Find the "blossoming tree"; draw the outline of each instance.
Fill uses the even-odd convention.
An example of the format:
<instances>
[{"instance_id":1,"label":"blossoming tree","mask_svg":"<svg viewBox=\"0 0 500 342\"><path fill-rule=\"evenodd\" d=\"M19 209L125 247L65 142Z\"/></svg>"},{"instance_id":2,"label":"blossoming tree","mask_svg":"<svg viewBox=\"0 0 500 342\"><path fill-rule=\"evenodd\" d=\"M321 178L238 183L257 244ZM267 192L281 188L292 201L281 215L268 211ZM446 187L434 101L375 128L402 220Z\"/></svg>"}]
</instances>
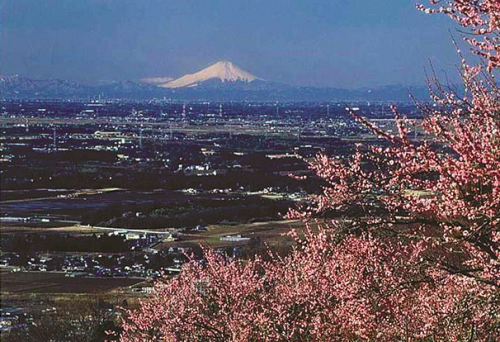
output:
<instances>
[{"instance_id":1,"label":"blossoming tree","mask_svg":"<svg viewBox=\"0 0 500 342\"><path fill-rule=\"evenodd\" d=\"M289 255L247 261L229 260L212 251L206 250L205 263L189 263L176 279L157 282L153 297L143 302L139 310L129 312L124 323L123 341L352 341L360 340L491 341L500 339L500 101L495 75L500 67L500 2L496 0L456 0L443 2L432 1L431 8L420 8L429 13L445 13L470 32L464 38L480 57L482 63L470 66L462 59L462 75L465 91L461 96L438 85L432 85L433 106L419 105L426 116L418 129L426 132L422 139L411 139L407 132L414 127L393 108L398 134L394 136L352 111L354 117L373 132L388 142L388 146L360 146L348 160L320 155L310 162L311 168L329 184L308 209L290 210L289 216L303 218L315 227L308 228L304 237L296 237L297 245ZM333 211L337 216L354 205L358 214L348 219L328 219Z\"/></svg>"}]
</instances>

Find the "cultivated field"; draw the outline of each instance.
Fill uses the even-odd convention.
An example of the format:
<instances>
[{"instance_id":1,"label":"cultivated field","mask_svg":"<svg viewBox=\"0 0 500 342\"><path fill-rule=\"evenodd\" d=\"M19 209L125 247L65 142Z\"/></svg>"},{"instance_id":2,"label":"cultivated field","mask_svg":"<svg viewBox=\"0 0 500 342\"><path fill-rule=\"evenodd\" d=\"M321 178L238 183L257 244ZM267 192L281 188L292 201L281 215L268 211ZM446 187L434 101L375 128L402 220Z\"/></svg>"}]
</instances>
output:
<instances>
[{"instance_id":1,"label":"cultivated field","mask_svg":"<svg viewBox=\"0 0 500 342\"><path fill-rule=\"evenodd\" d=\"M285 236L293 229L301 230L305 227L301 221L293 220L282 220L284 221L261 222L242 224L229 224L225 225L221 224L208 226L206 231L184 233L180 234L181 240L172 242L166 242L158 244L155 248L160 249L171 247L177 247L199 245L211 247L219 247L240 245L248 243L222 241L220 238L226 236L240 235L244 237L259 239L261 242L271 246L284 246L292 244L292 238Z\"/></svg>"},{"instance_id":2,"label":"cultivated field","mask_svg":"<svg viewBox=\"0 0 500 342\"><path fill-rule=\"evenodd\" d=\"M103 293L111 291L120 287L125 287L133 285L143 281L145 279L131 278L92 278L76 277L74 278L66 277L64 273L27 272L20 272L10 273L2 270L1 274L1 286L2 298L11 294L18 294L33 293L40 294L45 293L49 294L64 293Z\"/></svg>"}]
</instances>

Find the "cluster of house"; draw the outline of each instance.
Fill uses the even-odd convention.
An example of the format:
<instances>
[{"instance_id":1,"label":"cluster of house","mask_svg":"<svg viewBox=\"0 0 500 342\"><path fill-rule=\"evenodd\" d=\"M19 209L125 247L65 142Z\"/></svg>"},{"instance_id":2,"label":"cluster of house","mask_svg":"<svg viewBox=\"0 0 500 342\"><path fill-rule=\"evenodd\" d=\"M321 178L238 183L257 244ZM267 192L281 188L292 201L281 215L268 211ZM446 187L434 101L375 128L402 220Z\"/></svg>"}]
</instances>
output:
<instances>
[{"instance_id":1,"label":"cluster of house","mask_svg":"<svg viewBox=\"0 0 500 342\"><path fill-rule=\"evenodd\" d=\"M26 327L28 323L32 323L33 318L29 316L25 313L23 309L19 308L0 308L0 332L5 332L9 331L13 329Z\"/></svg>"},{"instance_id":2,"label":"cluster of house","mask_svg":"<svg viewBox=\"0 0 500 342\"><path fill-rule=\"evenodd\" d=\"M29 256L21 255L18 253L5 253L0 261L0 266L8 268L11 272L26 271L39 271L43 272L52 271L60 271L65 272L67 277L129 277L156 278L161 276L162 271L169 272L176 272L187 260L186 254L191 252L189 248L177 247L171 247L167 250L159 251L155 250L151 250L147 253L119 253L121 254L109 253L104 254L92 253L79 254L73 253L69 254L65 253L45 253Z\"/></svg>"}]
</instances>

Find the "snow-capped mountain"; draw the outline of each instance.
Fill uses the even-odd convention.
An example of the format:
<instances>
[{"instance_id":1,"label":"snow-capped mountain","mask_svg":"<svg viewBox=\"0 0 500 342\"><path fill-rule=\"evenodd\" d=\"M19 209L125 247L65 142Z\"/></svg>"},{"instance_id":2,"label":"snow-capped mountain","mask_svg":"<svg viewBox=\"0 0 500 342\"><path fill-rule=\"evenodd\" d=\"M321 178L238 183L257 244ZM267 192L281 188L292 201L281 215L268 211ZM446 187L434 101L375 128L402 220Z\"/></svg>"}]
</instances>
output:
<instances>
[{"instance_id":1,"label":"snow-capped mountain","mask_svg":"<svg viewBox=\"0 0 500 342\"><path fill-rule=\"evenodd\" d=\"M204 69L193 74L188 74L169 82L159 85L160 87L165 88L174 89L178 88L195 87L200 85L208 81L218 81L224 83L234 83L238 82L249 83L259 79L259 78L241 69L229 61L220 61Z\"/></svg>"},{"instance_id":2,"label":"snow-capped mountain","mask_svg":"<svg viewBox=\"0 0 500 342\"><path fill-rule=\"evenodd\" d=\"M170 77L144 77L139 80L141 83L155 85L161 85L169 82L174 80L174 78Z\"/></svg>"}]
</instances>

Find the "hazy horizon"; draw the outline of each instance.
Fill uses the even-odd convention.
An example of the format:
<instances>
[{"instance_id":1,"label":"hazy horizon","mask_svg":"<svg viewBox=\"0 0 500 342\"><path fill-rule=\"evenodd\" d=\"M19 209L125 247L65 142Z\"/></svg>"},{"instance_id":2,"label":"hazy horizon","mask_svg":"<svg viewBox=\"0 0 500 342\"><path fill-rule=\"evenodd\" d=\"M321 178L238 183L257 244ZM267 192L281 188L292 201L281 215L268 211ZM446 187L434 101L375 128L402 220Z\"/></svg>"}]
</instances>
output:
<instances>
[{"instance_id":1,"label":"hazy horizon","mask_svg":"<svg viewBox=\"0 0 500 342\"><path fill-rule=\"evenodd\" d=\"M388 0L381 3L365 0L345 3L339 0L296 2L278 0L271 3L258 0L252 2L207 0L201 3L191 0L181 2L153 0L141 3L127 0L91 0L84 2L57 0L40 1L28 0L2 1L1 60L1 74L6 75L18 74L35 78L59 78L91 83L101 80L135 80L145 77L177 77L198 71L220 60L230 60L244 70L264 79L288 84L353 88L399 84L406 85L419 85L425 82L424 68L431 60L440 77L455 81L455 67L459 62L449 34L459 37L449 20L443 16L429 16L415 10L414 1Z\"/></svg>"}]
</instances>

